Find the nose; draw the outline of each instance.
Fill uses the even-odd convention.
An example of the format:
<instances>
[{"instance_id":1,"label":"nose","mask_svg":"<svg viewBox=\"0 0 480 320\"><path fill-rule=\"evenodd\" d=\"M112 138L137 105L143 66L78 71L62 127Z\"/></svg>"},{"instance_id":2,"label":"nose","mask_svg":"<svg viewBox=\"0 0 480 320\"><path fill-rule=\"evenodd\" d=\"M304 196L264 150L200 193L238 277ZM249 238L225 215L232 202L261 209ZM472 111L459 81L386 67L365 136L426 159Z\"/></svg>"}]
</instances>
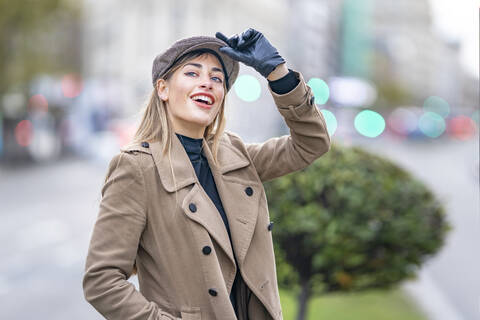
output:
<instances>
[{"instance_id":1,"label":"nose","mask_svg":"<svg viewBox=\"0 0 480 320\"><path fill-rule=\"evenodd\" d=\"M213 87L213 80L209 77L211 76L207 75L202 77L200 87L205 88L212 89Z\"/></svg>"}]
</instances>

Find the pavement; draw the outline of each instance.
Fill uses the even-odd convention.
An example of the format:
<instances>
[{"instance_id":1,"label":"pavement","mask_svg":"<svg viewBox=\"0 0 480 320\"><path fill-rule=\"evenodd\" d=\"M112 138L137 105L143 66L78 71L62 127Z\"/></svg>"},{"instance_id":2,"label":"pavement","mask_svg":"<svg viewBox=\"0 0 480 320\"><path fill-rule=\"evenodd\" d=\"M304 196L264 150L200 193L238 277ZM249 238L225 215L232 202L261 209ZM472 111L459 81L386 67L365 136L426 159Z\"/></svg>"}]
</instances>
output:
<instances>
[{"instance_id":1,"label":"pavement","mask_svg":"<svg viewBox=\"0 0 480 320\"><path fill-rule=\"evenodd\" d=\"M0 168L0 194L2 207L0 240L3 245L0 250L3 262L0 266L0 295L3 319L105 319L84 300L81 280L90 237L99 204L101 183L107 168L79 159L71 158L49 164L18 168Z\"/></svg>"}]
</instances>

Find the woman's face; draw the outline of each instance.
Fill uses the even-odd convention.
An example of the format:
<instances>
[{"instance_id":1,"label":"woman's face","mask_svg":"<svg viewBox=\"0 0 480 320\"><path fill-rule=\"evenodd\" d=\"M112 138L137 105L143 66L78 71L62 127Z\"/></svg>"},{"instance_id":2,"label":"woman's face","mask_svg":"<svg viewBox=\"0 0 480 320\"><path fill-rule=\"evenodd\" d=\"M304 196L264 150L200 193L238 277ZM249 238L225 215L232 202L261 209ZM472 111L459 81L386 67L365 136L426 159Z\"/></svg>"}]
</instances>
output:
<instances>
[{"instance_id":1,"label":"woman's face","mask_svg":"<svg viewBox=\"0 0 480 320\"><path fill-rule=\"evenodd\" d=\"M189 61L175 71L168 80L159 79L158 91L159 97L166 102L167 108L176 133L182 134L194 138L202 138L206 127L213 121L219 110L223 101L225 92L224 85L225 80L221 65L217 58L213 55L209 54L205 54Z\"/></svg>"}]
</instances>

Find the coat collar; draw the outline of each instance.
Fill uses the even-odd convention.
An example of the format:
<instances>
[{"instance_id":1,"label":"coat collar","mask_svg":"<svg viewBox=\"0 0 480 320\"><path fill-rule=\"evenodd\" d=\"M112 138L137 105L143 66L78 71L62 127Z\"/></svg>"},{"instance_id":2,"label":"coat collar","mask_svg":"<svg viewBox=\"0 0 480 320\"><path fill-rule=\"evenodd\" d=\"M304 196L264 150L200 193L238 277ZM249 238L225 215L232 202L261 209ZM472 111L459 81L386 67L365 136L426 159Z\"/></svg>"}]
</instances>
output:
<instances>
[{"instance_id":1,"label":"coat collar","mask_svg":"<svg viewBox=\"0 0 480 320\"><path fill-rule=\"evenodd\" d=\"M196 174L189 158L181 142L176 135L173 135L172 144L170 152L170 160L168 154L162 155L163 144L159 142L155 142L149 143L149 149L140 146L140 145L128 148L125 150L136 151L140 151L152 154L155 163L163 186L169 192L174 192L197 181ZM223 174L249 165L249 161L242 153L232 146L225 135L220 139L219 148L217 155L218 159L218 165L215 165L213 161L212 147L213 141L210 139L209 141L203 140L203 150L210 167L213 167Z\"/></svg>"}]
</instances>

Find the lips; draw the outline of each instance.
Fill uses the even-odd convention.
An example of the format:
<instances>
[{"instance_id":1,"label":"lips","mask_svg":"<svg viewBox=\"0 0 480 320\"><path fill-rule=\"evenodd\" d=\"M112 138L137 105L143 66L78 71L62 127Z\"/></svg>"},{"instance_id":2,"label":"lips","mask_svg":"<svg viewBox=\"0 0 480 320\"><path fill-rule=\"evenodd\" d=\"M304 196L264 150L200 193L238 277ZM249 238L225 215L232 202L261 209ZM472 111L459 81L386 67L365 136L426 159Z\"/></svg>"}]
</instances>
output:
<instances>
[{"instance_id":1,"label":"lips","mask_svg":"<svg viewBox=\"0 0 480 320\"><path fill-rule=\"evenodd\" d=\"M209 105L205 103L199 101L193 100L192 100L196 105L202 108L208 109L212 108L213 105Z\"/></svg>"},{"instance_id":2,"label":"lips","mask_svg":"<svg viewBox=\"0 0 480 320\"><path fill-rule=\"evenodd\" d=\"M191 99L197 102L200 102L192 98L199 96L204 96L209 98L211 102L211 104L205 103L203 103L210 106L213 105L215 103L215 99L213 95L209 93L203 92L199 92L190 96ZM203 100L205 100L204 98Z\"/></svg>"}]
</instances>

